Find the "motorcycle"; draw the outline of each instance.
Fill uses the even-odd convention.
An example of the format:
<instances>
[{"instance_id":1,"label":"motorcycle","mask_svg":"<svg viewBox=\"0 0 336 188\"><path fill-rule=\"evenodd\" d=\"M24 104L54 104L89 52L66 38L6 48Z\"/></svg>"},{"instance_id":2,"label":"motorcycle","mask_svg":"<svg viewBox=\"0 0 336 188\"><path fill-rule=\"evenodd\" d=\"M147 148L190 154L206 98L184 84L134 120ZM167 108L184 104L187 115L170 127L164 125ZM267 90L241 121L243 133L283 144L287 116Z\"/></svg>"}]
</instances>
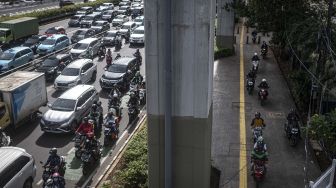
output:
<instances>
[{"instance_id":1,"label":"motorcycle","mask_svg":"<svg viewBox=\"0 0 336 188\"><path fill-rule=\"evenodd\" d=\"M75 140L75 157L79 159L80 159L82 154L83 144L84 143L86 139L86 135L84 134L78 134L78 136L76 136L74 140Z\"/></svg>"},{"instance_id":2,"label":"motorcycle","mask_svg":"<svg viewBox=\"0 0 336 188\"><path fill-rule=\"evenodd\" d=\"M139 99L140 105L145 105L146 103L146 89L139 89Z\"/></svg>"},{"instance_id":3,"label":"motorcycle","mask_svg":"<svg viewBox=\"0 0 336 188\"><path fill-rule=\"evenodd\" d=\"M253 140L255 144L256 142L261 135L262 137L263 132L262 134L262 127L255 127L253 130Z\"/></svg>"},{"instance_id":4,"label":"motorcycle","mask_svg":"<svg viewBox=\"0 0 336 188\"><path fill-rule=\"evenodd\" d=\"M256 160L255 159L253 167L254 166L252 171L253 173L254 180L256 181L257 185L257 187L259 183L264 179L266 172L265 162L260 160Z\"/></svg>"},{"instance_id":5,"label":"motorcycle","mask_svg":"<svg viewBox=\"0 0 336 188\"><path fill-rule=\"evenodd\" d=\"M102 152L98 151L98 156L94 157L92 151L88 149L85 149L82 154L81 156L82 166L83 164L82 169L83 176L84 174L85 176L88 172L90 168L95 162L99 161L101 156L101 153ZM98 147L97 149L99 149Z\"/></svg>"},{"instance_id":6,"label":"motorcycle","mask_svg":"<svg viewBox=\"0 0 336 188\"><path fill-rule=\"evenodd\" d=\"M110 143L117 140L118 138L119 130L118 126L119 127L116 123L112 121L109 121L104 124L105 129L104 127L104 146L107 146L109 142Z\"/></svg>"},{"instance_id":7,"label":"motorcycle","mask_svg":"<svg viewBox=\"0 0 336 188\"><path fill-rule=\"evenodd\" d=\"M264 60L266 57L267 53L266 48L262 48L261 50L261 54Z\"/></svg>"},{"instance_id":8,"label":"motorcycle","mask_svg":"<svg viewBox=\"0 0 336 188\"><path fill-rule=\"evenodd\" d=\"M5 134L6 133L0 130L0 147L9 146L11 142L11 138Z\"/></svg>"},{"instance_id":9,"label":"motorcycle","mask_svg":"<svg viewBox=\"0 0 336 188\"><path fill-rule=\"evenodd\" d=\"M97 54L99 59L101 59L105 58L106 50L105 46L102 46L98 51L98 53Z\"/></svg>"},{"instance_id":10,"label":"motorcycle","mask_svg":"<svg viewBox=\"0 0 336 188\"><path fill-rule=\"evenodd\" d=\"M102 128L102 122L100 122L100 118L99 118L101 114L99 113L97 113L93 116L89 116L89 122L91 121L93 123L94 127L94 132L96 136L100 131Z\"/></svg>"},{"instance_id":11,"label":"motorcycle","mask_svg":"<svg viewBox=\"0 0 336 188\"><path fill-rule=\"evenodd\" d=\"M42 174L43 186L45 186L49 178L50 179L54 173L58 173L62 176L64 176L66 168L65 156L60 156L60 165L55 167L47 166L42 166L44 169ZM44 164L41 160L40 163L40 164Z\"/></svg>"},{"instance_id":12,"label":"motorcycle","mask_svg":"<svg viewBox=\"0 0 336 188\"><path fill-rule=\"evenodd\" d=\"M297 121L293 120L292 123L289 123L289 121L286 125L285 123L285 132L291 146L296 146L298 142L300 136L299 133L299 127L297 123L298 123ZM293 124L293 122L297 124L295 127Z\"/></svg>"},{"instance_id":13,"label":"motorcycle","mask_svg":"<svg viewBox=\"0 0 336 188\"><path fill-rule=\"evenodd\" d=\"M256 74L257 73L259 65L259 61L252 61L252 72L253 70Z\"/></svg>"},{"instance_id":14,"label":"motorcycle","mask_svg":"<svg viewBox=\"0 0 336 188\"><path fill-rule=\"evenodd\" d=\"M138 111L137 107L133 105L131 107L130 105L128 109L129 123L127 124L130 124L135 120L138 115L139 112Z\"/></svg>"},{"instance_id":15,"label":"motorcycle","mask_svg":"<svg viewBox=\"0 0 336 188\"><path fill-rule=\"evenodd\" d=\"M116 39L115 46L115 51L117 51L121 49L122 47L122 42L117 40Z\"/></svg>"},{"instance_id":16,"label":"motorcycle","mask_svg":"<svg viewBox=\"0 0 336 188\"><path fill-rule=\"evenodd\" d=\"M263 106L265 102L265 101L267 98L267 89L263 88L261 88L258 93L258 94L260 101L261 106Z\"/></svg>"},{"instance_id":17,"label":"motorcycle","mask_svg":"<svg viewBox=\"0 0 336 188\"><path fill-rule=\"evenodd\" d=\"M249 95L251 95L254 89L254 79L252 78L248 78L247 81L246 88L248 92Z\"/></svg>"},{"instance_id":18,"label":"motorcycle","mask_svg":"<svg viewBox=\"0 0 336 188\"><path fill-rule=\"evenodd\" d=\"M44 188L65 188L65 181L64 177L63 177L58 173L53 173L53 174L46 182Z\"/></svg>"}]
</instances>

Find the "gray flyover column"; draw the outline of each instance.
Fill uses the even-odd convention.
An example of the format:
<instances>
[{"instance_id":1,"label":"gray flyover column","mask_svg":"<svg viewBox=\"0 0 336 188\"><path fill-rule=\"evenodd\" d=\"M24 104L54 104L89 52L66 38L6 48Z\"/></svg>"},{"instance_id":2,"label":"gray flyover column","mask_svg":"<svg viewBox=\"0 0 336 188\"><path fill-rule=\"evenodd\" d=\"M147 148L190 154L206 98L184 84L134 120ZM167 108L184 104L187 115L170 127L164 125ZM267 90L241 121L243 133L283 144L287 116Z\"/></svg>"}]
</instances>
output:
<instances>
[{"instance_id":1,"label":"gray flyover column","mask_svg":"<svg viewBox=\"0 0 336 188\"><path fill-rule=\"evenodd\" d=\"M166 0L145 0L145 20L146 42L145 50L146 68L147 103L148 123L149 170L149 188L164 188L165 178L165 142L165 116L165 57L170 56L172 64L172 90L168 91L172 96L172 187L177 188L184 188L188 187L197 188L205 188L210 187L212 108L213 64L215 0L172 0L171 23L172 32L170 44L165 43L164 30L166 26L165 19L166 11L168 11L164 5ZM171 54L167 54L167 45L171 45Z\"/></svg>"},{"instance_id":2,"label":"gray flyover column","mask_svg":"<svg viewBox=\"0 0 336 188\"><path fill-rule=\"evenodd\" d=\"M216 39L216 43L218 47L225 48L233 49L234 39L234 12L230 6L227 6L231 4L233 0L217 0L217 20Z\"/></svg>"}]
</instances>

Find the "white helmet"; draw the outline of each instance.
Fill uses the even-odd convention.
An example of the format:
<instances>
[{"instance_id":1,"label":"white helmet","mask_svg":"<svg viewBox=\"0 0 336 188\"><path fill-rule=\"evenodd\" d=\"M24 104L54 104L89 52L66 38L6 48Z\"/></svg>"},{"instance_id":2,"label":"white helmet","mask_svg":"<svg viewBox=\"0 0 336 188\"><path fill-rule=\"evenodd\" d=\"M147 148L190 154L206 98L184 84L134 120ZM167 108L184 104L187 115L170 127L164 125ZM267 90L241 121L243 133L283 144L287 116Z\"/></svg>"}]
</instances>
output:
<instances>
[{"instance_id":1,"label":"white helmet","mask_svg":"<svg viewBox=\"0 0 336 188\"><path fill-rule=\"evenodd\" d=\"M254 55L257 56L257 53L255 51Z\"/></svg>"},{"instance_id":2,"label":"white helmet","mask_svg":"<svg viewBox=\"0 0 336 188\"><path fill-rule=\"evenodd\" d=\"M119 97L118 96L117 93L114 93L113 96L115 98Z\"/></svg>"},{"instance_id":3,"label":"white helmet","mask_svg":"<svg viewBox=\"0 0 336 188\"><path fill-rule=\"evenodd\" d=\"M266 79L264 78L263 77L262 82L266 82Z\"/></svg>"}]
</instances>

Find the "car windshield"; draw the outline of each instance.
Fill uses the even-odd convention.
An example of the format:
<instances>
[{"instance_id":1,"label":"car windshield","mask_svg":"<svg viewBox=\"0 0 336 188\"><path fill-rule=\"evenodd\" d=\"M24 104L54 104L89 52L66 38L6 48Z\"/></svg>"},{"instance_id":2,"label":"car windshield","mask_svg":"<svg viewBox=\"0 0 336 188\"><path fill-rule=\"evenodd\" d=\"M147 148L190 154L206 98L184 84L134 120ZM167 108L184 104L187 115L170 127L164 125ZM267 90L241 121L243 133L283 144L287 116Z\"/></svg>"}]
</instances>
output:
<instances>
[{"instance_id":1,"label":"car windshield","mask_svg":"<svg viewBox=\"0 0 336 188\"><path fill-rule=\"evenodd\" d=\"M133 34L144 34L144 30L134 30Z\"/></svg>"},{"instance_id":2,"label":"car windshield","mask_svg":"<svg viewBox=\"0 0 336 188\"><path fill-rule=\"evenodd\" d=\"M74 20L79 20L81 18L78 16L72 16L71 19Z\"/></svg>"},{"instance_id":3,"label":"car windshield","mask_svg":"<svg viewBox=\"0 0 336 188\"><path fill-rule=\"evenodd\" d=\"M91 25L94 26L103 26L105 24L102 22L95 22Z\"/></svg>"},{"instance_id":4,"label":"car windshield","mask_svg":"<svg viewBox=\"0 0 336 188\"><path fill-rule=\"evenodd\" d=\"M129 29L131 27L127 25L124 25L120 28L123 29Z\"/></svg>"},{"instance_id":5,"label":"car windshield","mask_svg":"<svg viewBox=\"0 0 336 188\"><path fill-rule=\"evenodd\" d=\"M87 49L87 48L89 44L83 43L78 43L72 48L74 49L83 50Z\"/></svg>"},{"instance_id":6,"label":"car windshield","mask_svg":"<svg viewBox=\"0 0 336 188\"><path fill-rule=\"evenodd\" d=\"M58 32L57 29L53 28L49 28L46 32L46 34L56 34Z\"/></svg>"},{"instance_id":7,"label":"car windshield","mask_svg":"<svg viewBox=\"0 0 336 188\"><path fill-rule=\"evenodd\" d=\"M9 60L13 59L13 58L15 54L13 53L7 52L5 52L1 54L0 59L3 60Z\"/></svg>"},{"instance_id":8,"label":"car windshield","mask_svg":"<svg viewBox=\"0 0 336 188\"><path fill-rule=\"evenodd\" d=\"M110 67L109 65L108 72L121 73L125 73L127 70L127 66L125 65L116 64L112 64Z\"/></svg>"},{"instance_id":9,"label":"car windshield","mask_svg":"<svg viewBox=\"0 0 336 188\"><path fill-rule=\"evenodd\" d=\"M126 7L120 7L119 10L126 10L128 8Z\"/></svg>"},{"instance_id":10,"label":"car windshield","mask_svg":"<svg viewBox=\"0 0 336 188\"><path fill-rule=\"evenodd\" d=\"M42 63L43 66L50 67L58 66L58 59L55 58L55 57L51 57L47 59Z\"/></svg>"},{"instance_id":11,"label":"car windshield","mask_svg":"<svg viewBox=\"0 0 336 188\"><path fill-rule=\"evenodd\" d=\"M118 19L123 19L125 17L121 15L119 15L115 18Z\"/></svg>"},{"instance_id":12,"label":"car windshield","mask_svg":"<svg viewBox=\"0 0 336 188\"><path fill-rule=\"evenodd\" d=\"M42 44L45 45L51 45L55 44L55 39L47 39L43 41Z\"/></svg>"},{"instance_id":13,"label":"car windshield","mask_svg":"<svg viewBox=\"0 0 336 188\"><path fill-rule=\"evenodd\" d=\"M73 34L76 35L86 35L84 34L88 31L84 30L78 30Z\"/></svg>"},{"instance_id":14,"label":"car windshield","mask_svg":"<svg viewBox=\"0 0 336 188\"><path fill-rule=\"evenodd\" d=\"M51 108L54 110L65 111L73 111L75 109L76 101L77 100L66 99L58 98L53 104Z\"/></svg>"},{"instance_id":15,"label":"car windshield","mask_svg":"<svg viewBox=\"0 0 336 188\"><path fill-rule=\"evenodd\" d=\"M65 76L78 76L79 74L79 69L75 68L65 68L62 72L61 74Z\"/></svg>"},{"instance_id":16,"label":"car windshield","mask_svg":"<svg viewBox=\"0 0 336 188\"><path fill-rule=\"evenodd\" d=\"M86 20L93 20L93 17L91 16L87 16L83 19Z\"/></svg>"},{"instance_id":17,"label":"car windshield","mask_svg":"<svg viewBox=\"0 0 336 188\"><path fill-rule=\"evenodd\" d=\"M143 19L137 18L139 19L135 19L135 22L143 22Z\"/></svg>"},{"instance_id":18,"label":"car windshield","mask_svg":"<svg viewBox=\"0 0 336 188\"><path fill-rule=\"evenodd\" d=\"M105 34L105 37L115 37L116 35L116 33L108 32Z\"/></svg>"}]
</instances>

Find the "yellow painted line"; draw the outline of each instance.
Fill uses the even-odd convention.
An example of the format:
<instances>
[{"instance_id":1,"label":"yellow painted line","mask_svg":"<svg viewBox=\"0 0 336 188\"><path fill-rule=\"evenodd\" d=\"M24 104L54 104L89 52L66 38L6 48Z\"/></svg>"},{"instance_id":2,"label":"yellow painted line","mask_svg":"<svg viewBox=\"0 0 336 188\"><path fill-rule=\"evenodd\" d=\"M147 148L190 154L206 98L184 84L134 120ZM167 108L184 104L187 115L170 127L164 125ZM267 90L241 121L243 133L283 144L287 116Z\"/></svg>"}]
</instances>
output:
<instances>
[{"instance_id":1,"label":"yellow painted line","mask_svg":"<svg viewBox=\"0 0 336 188\"><path fill-rule=\"evenodd\" d=\"M239 188L247 188L247 169L246 140L246 136L245 117L245 87L244 80L245 82L244 65L244 54L243 50L244 36L244 32L245 28L243 23L242 26L240 40L240 103L239 116L240 142L240 146L239 167Z\"/></svg>"}]
</instances>

